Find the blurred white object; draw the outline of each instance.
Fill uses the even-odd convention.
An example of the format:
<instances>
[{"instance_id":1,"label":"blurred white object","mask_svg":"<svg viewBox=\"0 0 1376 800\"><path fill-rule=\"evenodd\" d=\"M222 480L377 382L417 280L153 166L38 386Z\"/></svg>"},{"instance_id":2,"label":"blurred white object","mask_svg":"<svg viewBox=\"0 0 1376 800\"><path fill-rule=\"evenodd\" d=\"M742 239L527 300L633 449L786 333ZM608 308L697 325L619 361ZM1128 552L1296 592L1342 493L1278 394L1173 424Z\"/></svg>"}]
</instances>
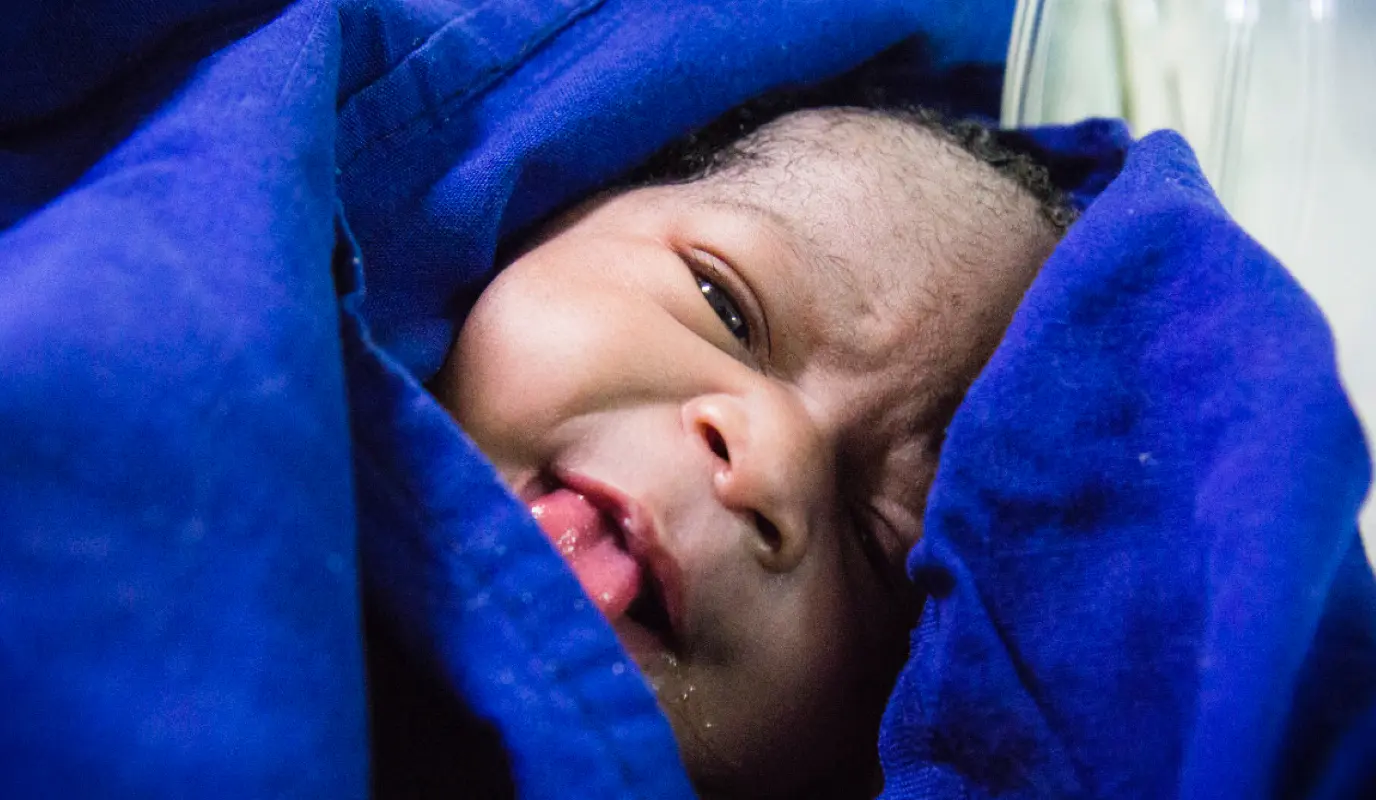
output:
<instances>
[{"instance_id":1,"label":"blurred white object","mask_svg":"<svg viewBox=\"0 0 1376 800\"><path fill-rule=\"evenodd\" d=\"M1205 171L1228 209L1252 235L1281 259L1322 307L1336 335L1341 375L1369 434L1376 429L1376 262L1362 237L1376 228L1376 68L1376 0L1019 0L1006 73L1002 120L1008 126L1072 122L1090 116L1123 117L1138 137L1158 128L1179 129L1197 151ZM1376 504L1369 498L1361 519L1369 555L1376 557Z\"/></svg>"}]
</instances>

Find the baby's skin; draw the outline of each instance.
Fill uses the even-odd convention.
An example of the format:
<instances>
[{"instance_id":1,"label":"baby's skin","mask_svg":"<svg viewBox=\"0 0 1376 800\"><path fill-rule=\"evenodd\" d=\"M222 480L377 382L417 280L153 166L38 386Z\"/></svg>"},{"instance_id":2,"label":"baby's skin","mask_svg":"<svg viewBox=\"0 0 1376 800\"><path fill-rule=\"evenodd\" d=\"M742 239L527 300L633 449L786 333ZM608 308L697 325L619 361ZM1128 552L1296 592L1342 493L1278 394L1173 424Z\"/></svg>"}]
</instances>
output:
<instances>
[{"instance_id":1,"label":"baby's skin","mask_svg":"<svg viewBox=\"0 0 1376 800\"><path fill-rule=\"evenodd\" d=\"M555 542L656 692L695 784L706 795L793 796L844 780L872 789L878 717L905 652L912 600L901 570L906 552L922 536L922 514L947 422L999 340L1028 284L1059 238L1035 199L963 149L919 127L855 108L790 113L743 140L748 156L690 183L639 188L595 198L548 224L480 295L434 387L440 398Z\"/></svg>"}]
</instances>

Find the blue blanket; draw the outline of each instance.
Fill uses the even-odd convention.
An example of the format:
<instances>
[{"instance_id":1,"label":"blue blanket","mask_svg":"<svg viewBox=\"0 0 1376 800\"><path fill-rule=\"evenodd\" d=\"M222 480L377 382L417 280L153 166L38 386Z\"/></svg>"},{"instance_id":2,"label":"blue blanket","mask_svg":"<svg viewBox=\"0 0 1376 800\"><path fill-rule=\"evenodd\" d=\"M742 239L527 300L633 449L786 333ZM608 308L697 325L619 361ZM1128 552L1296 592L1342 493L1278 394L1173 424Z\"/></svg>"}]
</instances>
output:
<instances>
[{"instance_id":1,"label":"blue blanket","mask_svg":"<svg viewBox=\"0 0 1376 800\"><path fill-rule=\"evenodd\" d=\"M828 77L914 34L924 41L889 78L917 96L985 111L1007 38L1012 2L531 0L455 3L438 0L21 3L0 29L0 691L0 797L361 797L376 788L411 793L455 783L472 794L515 787L526 797L689 796L668 728L611 634L531 521L423 388L502 240L629 167L678 134L767 87ZM1034 286L1007 339L955 418L910 573L929 599L880 736L889 796L1358 796L1376 777L1376 594L1352 521L1370 472L1360 433L1338 385L1323 319L1279 266L1222 214L1182 142L1166 134L1133 145L1111 124L1029 133L1027 140L1090 208ZM402 674L415 692L374 708L371 757L361 631L368 625L372 676ZM399 712L427 737L397 746L389 734Z\"/></svg>"}]
</instances>

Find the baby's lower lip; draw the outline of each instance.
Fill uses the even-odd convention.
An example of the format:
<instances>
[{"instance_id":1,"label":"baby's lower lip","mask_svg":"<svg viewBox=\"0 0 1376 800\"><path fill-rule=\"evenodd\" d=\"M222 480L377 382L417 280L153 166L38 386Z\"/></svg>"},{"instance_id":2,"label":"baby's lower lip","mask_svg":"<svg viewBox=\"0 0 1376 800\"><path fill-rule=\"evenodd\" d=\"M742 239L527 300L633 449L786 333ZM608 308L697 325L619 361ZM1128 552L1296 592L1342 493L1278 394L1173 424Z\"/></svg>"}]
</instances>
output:
<instances>
[{"instance_id":1,"label":"baby's lower lip","mask_svg":"<svg viewBox=\"0 0 1376 800\"><path fill-rule=\"evenodd\" d=\"M613 621L622 618L640 591L645 577L640 563L624 549L619 529L595 506L585 496L565 487L558 487L527 502L529 510L542 530L571 567L583 588L603 615Z\"/></svg>"},{"instance_id":2,"label":"baby's lower lip","mask_svg":"<svg viewBox=\"0 0 1376 800\"><path fill-rule=\"evenodd\" d=\"M617 529L619 544L644 569L643 580L653 586L642 584L641 589L649 589L662 606L663 613L667 615L667 631L660 632L670 639L682 629L682 575L677 561L663 548L661 536L650 511L626 494L589 476L570 471L556 470L552 474L555 482L589 498L595 506L603 511L605 519Z\"/></svg>"}]
</instances>

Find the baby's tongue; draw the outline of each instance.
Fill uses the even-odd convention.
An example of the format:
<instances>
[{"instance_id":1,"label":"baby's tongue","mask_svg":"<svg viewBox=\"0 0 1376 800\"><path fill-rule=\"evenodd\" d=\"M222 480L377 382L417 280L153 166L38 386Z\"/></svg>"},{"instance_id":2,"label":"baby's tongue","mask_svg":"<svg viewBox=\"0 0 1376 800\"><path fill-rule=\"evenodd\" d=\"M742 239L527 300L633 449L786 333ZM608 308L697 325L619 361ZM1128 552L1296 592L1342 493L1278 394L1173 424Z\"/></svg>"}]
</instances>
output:
<instances>
[{"instance_id":1,"label":"baby's tongue","mask_svg":"<svg viewBox=\"0 0 1376 800\"><path fill-rule=\"evenodd\" d=\"M618 534L605 515L582 495L562 487L531 502L528 507L538 524L572 568L584 589L605 617L613 621L623 616L640 590L642 577L640 565L619 545Z\"/></svg>"}]
</instances>

